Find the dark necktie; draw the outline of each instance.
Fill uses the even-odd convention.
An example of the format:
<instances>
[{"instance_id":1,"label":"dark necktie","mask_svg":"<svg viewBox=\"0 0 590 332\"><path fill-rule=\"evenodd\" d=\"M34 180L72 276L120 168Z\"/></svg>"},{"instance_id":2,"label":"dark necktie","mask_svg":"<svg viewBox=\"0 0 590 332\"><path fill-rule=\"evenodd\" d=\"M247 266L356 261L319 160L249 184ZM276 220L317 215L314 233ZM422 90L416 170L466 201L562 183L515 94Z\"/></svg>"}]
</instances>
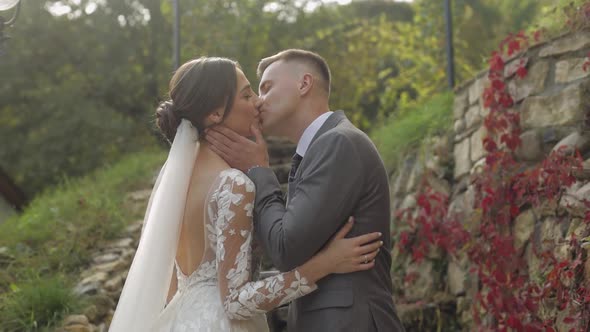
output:
<instances>
[{"instance_id":1,"label":"dark necktie","mask_svg":"<svg viewBox=\"0 0 590 332\"><path fill-rule=\"evenodd\" d=\"M296 153L292 158L291 170L290 171L288 181L290 183L294 181L296 172L303 158L302 156Z\"/></svg>"}]
</instances>

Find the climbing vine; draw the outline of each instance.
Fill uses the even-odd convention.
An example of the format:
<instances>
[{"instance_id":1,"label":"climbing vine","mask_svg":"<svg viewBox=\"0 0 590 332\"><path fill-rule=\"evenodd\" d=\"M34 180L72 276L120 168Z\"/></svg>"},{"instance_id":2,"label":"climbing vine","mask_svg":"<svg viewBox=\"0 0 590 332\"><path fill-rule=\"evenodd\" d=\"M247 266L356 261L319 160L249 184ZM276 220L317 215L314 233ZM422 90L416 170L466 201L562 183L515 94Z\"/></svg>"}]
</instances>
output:
<instances>
[{"instance_id":1,"label":"climbing vine","mask_svg":"<svg viewBox=\"0 0 590 332\"><path fill-rule=\"evenodd\" d=\"M486 135L482 142L486 152L485 165L470 179L475 190L474 210L477 226L469 230L448 211L448 197L425 186L418 192L416 208L397 211L397 217L409 226L409 230L400 233L398 244L401 251L411 253L413 261L421 261L431 250L439 250L449 256L465 255L468 259L470 277L478 281L473 296L472 316L476 328L485 331L554 331L558 322L573 332L590 330L590 287L584 274L584 263L587 259L587 252L580 244L579 234L570 234L562 241L529 241L528 248L515 246L514 230L521 214L527 211L532 213L536 221L543 219L545 223L558 223L578 221L586 225L590 224L590 201L571 196L568 191L578 182L578 176L583 173L582 158L577 151L564 147L555 149L540 163L533 167L526 167L516 159L516 151L521 145L520 115L508 87L509 80L523 80L527 75L525 52L532 41L539 42L541 33L537 31L530 34L520 32L509 36L501 42L497 51L493 52L489 61L488 84L482 95L483 104L488 112L484 120ZM538 263L530 269L532 255ZM590 5L586 5L582 13L590 13ZM589 70L590 62L586 61L584 68ZM546 308L557 308L553 312Z\"/></svg>"}]
</instances>

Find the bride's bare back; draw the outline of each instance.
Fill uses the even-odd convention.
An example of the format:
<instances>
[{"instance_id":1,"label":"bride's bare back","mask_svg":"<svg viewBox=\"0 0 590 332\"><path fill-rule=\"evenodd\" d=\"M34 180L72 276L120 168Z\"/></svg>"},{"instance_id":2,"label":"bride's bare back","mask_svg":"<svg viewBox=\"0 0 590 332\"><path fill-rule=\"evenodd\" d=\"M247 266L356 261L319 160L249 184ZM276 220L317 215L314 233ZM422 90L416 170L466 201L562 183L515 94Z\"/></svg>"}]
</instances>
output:
<instances>
[{"instance_id":1,"label":"bride's bare back","mask_svg":"<svg viewBox=\"0 0 590 332\"><path fill-rule=\"evenodd\" d=\"M221 172L229 168L228 164L216 154L207 147L207 143L201 143L199 150L198 157L195 163L188 192L186 206L182 224L176 258L177 265L183 274L188 275L192 274L199 266L202 263L205 250L206 201L208 196L215 181ZM169 299L173 296L176 291L176 273L174 273L172 279L172 285L169 294Z\"/></svg>"}]
</instances>

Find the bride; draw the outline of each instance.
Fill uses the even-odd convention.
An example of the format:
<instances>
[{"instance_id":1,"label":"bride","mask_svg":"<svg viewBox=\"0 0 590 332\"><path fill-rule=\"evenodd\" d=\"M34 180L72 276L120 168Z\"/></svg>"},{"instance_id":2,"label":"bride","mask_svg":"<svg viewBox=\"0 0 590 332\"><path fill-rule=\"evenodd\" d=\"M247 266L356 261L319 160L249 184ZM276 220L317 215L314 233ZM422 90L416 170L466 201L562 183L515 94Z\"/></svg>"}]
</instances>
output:
<instances>
[{"instance_id":1,"label":"bride","mask_svg":"<svg viewBox=\"0 0 590 332\"><path fill-rule=\"evenodd\" d=\"M259 126L259 113L255 106L257 97L237 62L224 58L199 58L183 64L172 77L169 88L170 100L162 103L156 113L158 126L171 145L169 155L158 178L147 208L141 239L111 323L110 331L269 331L264 313L278 306L314 291L318 280L332 273L346 273L370 269L381 244L376 240L381 234L374 233L348 239L344 238L352 226L352 219L339 231L325 248L308 261L294 270L258 281L251 281L252 218L255 186L245 174L228 166L198 135L207 127L221 123L244 136L251 136L251 126Z\"/></svg>"}]
</instances>

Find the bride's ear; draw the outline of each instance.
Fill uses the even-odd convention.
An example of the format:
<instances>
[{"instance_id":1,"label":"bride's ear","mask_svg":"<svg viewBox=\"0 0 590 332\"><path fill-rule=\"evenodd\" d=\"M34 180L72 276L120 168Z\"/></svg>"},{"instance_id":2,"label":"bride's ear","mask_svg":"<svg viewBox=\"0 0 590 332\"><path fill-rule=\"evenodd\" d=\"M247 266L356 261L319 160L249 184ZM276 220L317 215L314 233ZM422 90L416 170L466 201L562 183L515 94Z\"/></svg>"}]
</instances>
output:
<instances>
[{"instance_id":1,"label":"bride's ear","mask_svg":"<svg viewBox=\"0 0 590 332\"><path fill-rule=\"evenodd\" d=\"M206 118L206 125L207 127L212 125L219 124L223 121L224 112L223 108L219 108L210 113Z\"/></svg>"}]
</instances>

